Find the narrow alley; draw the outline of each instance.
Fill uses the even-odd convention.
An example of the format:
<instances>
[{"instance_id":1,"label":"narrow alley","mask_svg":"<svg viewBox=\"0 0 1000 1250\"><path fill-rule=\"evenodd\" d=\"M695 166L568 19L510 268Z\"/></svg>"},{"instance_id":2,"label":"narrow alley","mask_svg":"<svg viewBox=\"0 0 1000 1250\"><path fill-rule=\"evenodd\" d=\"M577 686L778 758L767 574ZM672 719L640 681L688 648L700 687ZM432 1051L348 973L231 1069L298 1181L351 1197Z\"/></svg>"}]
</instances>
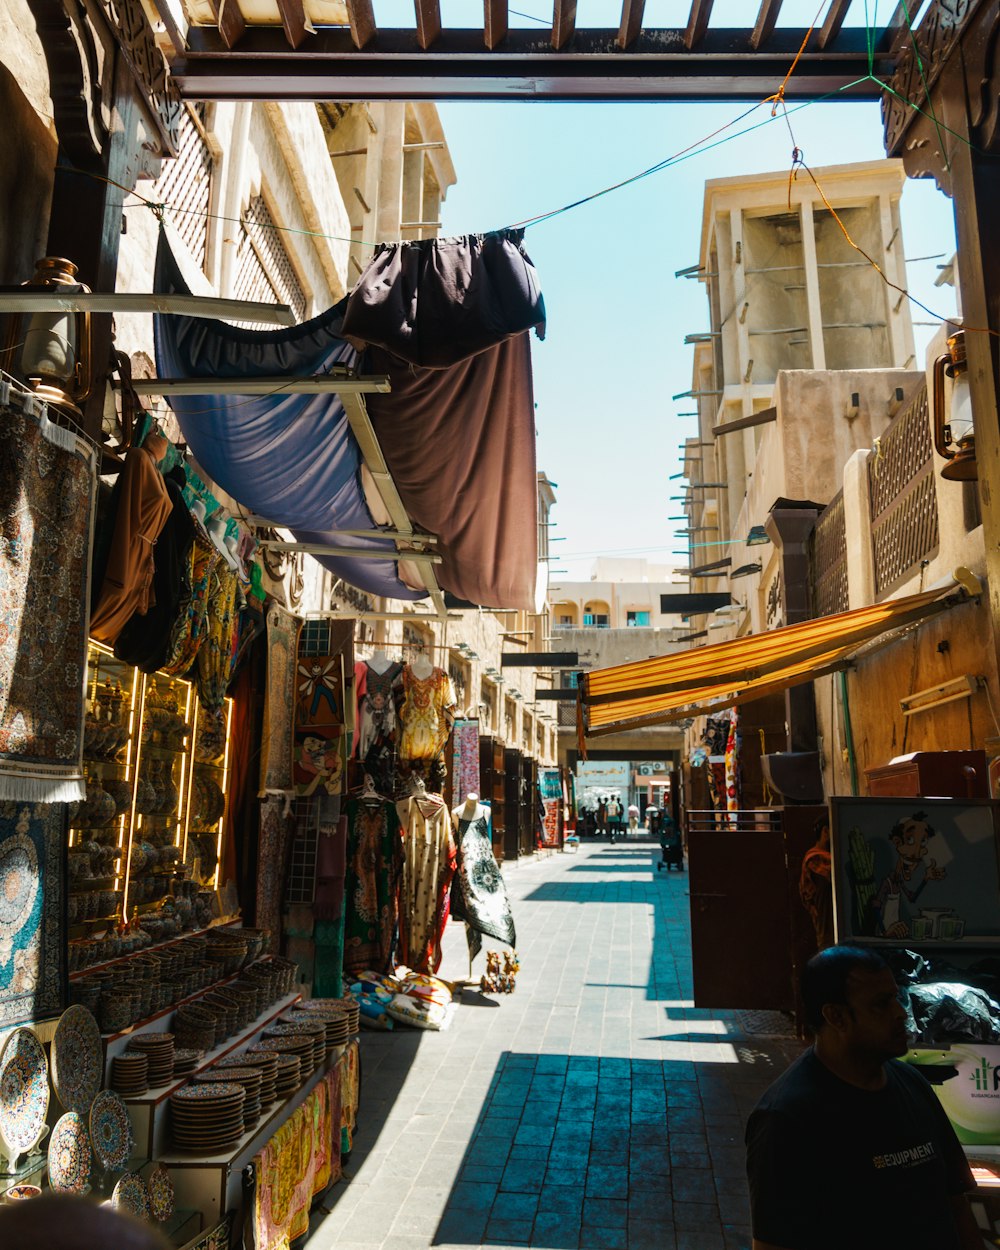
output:
<instances>
[{"instance_id":1,"label":"narrow alley","mask_svg":"<svg viewBox=\"0 0 1000 1250\"><path fill-rule=\"evenodd\" d=\"M692 1006L687 874L656 872L659 850L649 843L591 844L510 870L506 875L518 931L521 970L513 996L489 999L467 990L449 1029L439 1034L407 1031L362 1034L363 1111L347 1173L314 1226L316 1247L343 1250L420 1250L425 1247L505 1246L602 1250L733 1250L750 1247L742 1142L744 1122L756 1099L800 1049L781 1017L700 1011ZM442 976L467 976L464 932L449 924Z\"/></svg>"}]
</instances>

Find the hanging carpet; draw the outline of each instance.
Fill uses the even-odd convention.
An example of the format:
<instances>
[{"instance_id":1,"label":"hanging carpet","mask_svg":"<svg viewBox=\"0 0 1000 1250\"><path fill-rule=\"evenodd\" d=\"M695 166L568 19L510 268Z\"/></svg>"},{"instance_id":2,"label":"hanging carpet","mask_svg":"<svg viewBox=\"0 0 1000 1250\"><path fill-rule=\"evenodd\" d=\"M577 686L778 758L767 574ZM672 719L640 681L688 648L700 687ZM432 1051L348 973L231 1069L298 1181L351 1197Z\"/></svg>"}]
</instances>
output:
<instances>
[{"instance_id":1,"label":"hanging carpet","mask_svg":"<svg viewBox=\"0 0 1000 1250\"><path fill-rule=\"evenodd\" d=\"M438 536L436 574L442 589L483 606L534 609L537 574L535 421L528 328L545 324L535 271L520 245L520 232L455 240L428 240L382 248L348 299L298 327L254 332L213 320L157 315L154 319L158 373L163 377L312 376L341 366L390 377L391 393L366 395L367 409L406 512L416 529ZM394 544L383 538L365 495L360 451L337 395L204 395L170 397L189 447L207 474L244 506L293 532L299 542L392 552ZM427 595L393 560L325 555L317 557L324 566L369 594L411 600ZM157 263L157 291L188 290L162 233ZM345 535L344 530L370 530L372 537Z\"/></svg>"},{"instance_id":2,"label":"hanging carpet","mask_svg":"<svg viewBox=\"0 0 1000 1250\"><path fill-rule=\"evenodd\" d=\"M49 422L46 416L26 415L17 401L0 409L0 686L0 799L33 802L70 802L84 799L83 749L90 563L97 474L93 450L82 440Z\"/></svg>"}]
</instances>

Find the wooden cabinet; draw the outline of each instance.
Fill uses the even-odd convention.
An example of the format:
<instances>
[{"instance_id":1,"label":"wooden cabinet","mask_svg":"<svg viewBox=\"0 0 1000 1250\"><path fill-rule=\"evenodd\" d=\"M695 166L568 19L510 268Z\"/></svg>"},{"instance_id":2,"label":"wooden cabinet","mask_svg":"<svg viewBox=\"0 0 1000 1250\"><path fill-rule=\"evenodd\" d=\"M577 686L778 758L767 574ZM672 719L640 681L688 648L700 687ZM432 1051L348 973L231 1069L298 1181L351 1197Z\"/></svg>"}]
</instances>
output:
<instances>
[{"instance_id":1,"label":"wooden cabinet","mask_svg":"<svg viewBox=\"0 0 1000 1250\"><path fill-rule=\"evenodd\" d=\"M521 852L521 824L522 820L521 795L522 757L520 750L508 747L505 751L505 783L506 801L505 858L515 861Z\"/></svg>"},{"instance_id":2,"label":"wooden cabinet","mask_svg":"<svg viewBox=\"0 0 1000 1250\"><path fill-rule=\"evenodd\" d=\"M481 797L491 804L491 815L493 850L498 861L504 860L504 844L506 825L506 801L504 755L504 744L493 736L480 737Z\"/></svg>"},{"instance_id":3,"label":"wooden cabinet","mask_svg":"<svg viewBox=\"0 0 1000 1250\"><path fill-rule=\"evenodd\" d=\"M129 952L131 948L121 929L136 918L154 941L204 927L221 916L218 899L219 867L226 822L231 700L226 700L219 716L205 713L190 682L162 674L146 675L116 659L107 648L91 642L88 653L88 681L84 747L87 798L70 807L68 842L69 971L77 972Z\"/></svg>"},{"instance_id":4,"label":"wooden cabinet","mask_svg":"<svg viewBox=\"0 0 1000 1250\"><path fill-rule=\"evenodd\" d=\"M987 762L985 752L981 750L963 751L914 752L883 765L865 770L869 796L875 797L910 796L971 798L989 798Z\"/></svg>"}]
</instances>

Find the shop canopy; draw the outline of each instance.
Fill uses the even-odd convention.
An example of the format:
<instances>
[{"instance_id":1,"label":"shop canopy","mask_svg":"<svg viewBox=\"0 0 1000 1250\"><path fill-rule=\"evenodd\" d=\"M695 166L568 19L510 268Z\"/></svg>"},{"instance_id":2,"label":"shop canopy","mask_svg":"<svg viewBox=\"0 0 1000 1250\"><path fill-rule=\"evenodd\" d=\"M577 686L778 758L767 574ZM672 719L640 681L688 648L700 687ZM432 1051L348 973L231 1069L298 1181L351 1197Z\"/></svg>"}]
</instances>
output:
<instances>
[{"instance_id":1,"label":"shop canopy","mask_svg":"<svg viewBox=\"0 0 1000 1250\"><path fill-rule=\"evenodd\" d=\"M254 516L292 531L296 540L336 575L372 595L407 600L431 597L443 612L442 590L475 604L493 608L535 608L538 577L535 436L529 329L544 327L544 310L535 272L516 232L381 247L348 299L304 324L281 330L253 330L195 317L156 315L154 328L159 378L140 389L167 396L198 466ZM162 235L157 280L158 291L184 291L187 285Z\"/></svg>"},{"instance_id":2,"label":"shop canopy","mask_svg":"<svg viewBox=\"0 0 1000 1250\"><path fill-rule=\"evenodd\" d=\"M891 630L906 626L980 594L979 581L967 570L959 569L947 585L913 595L709 646L585 673L580 686L581 735L597 736L649 725L663 724L736 704L799 684L847 666L860 646Z\"/></svg>"}]
</instances>

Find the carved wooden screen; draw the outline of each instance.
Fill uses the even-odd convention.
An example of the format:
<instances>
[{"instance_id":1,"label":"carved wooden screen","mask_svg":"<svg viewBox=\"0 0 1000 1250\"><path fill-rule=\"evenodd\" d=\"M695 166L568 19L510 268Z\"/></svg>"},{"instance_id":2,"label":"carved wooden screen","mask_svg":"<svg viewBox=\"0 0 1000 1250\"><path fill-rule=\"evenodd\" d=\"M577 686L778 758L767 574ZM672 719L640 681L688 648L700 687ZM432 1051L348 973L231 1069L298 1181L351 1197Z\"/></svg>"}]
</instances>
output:
<instances>
[{"instance_id":1,"label":"carved wooden screen","mask_svg":"<svg viewBox=\"0 0 1000 1250\"><path fill-rule=\"evenodd\" d=\"M909 577L922 561L932 557L940 542L926 384L907 408L895 418L877 444L868 464L868 478L876 595L888 594Z\"/></svg>"},{"instance_id":2,"label":"carved wooden screen","mask_svg":"<svg viewBox=\"0 0 1000 1250\"><path fill-rule=\"evenodd\" d=\"M848 589L846 533L843 495L840 491L825 509L817 521L814 540L814 565L815 609L817 617L848 611L849 606Z\"/></svg>"},{"instance_id":3,"label":"carved wooden screen","mask_svg":"<svg viewBox=\"0 0 1000 1250\"><path fill-rule=\"evenodd\" d=\"M214 159L203 125L207 105L200 103L195 105L187 104L180 111L178 129L179 148L176 159L164 161L161 175L155 185L155 192L150 198L169 206L168 213L172 224L189 250L196 264L202 270L206 269L209 214L212 210L212 181Z\"/></svg>"},{"instance_id":4,"label":"carved wooden screen","mask_svg":"<svg viewBox=\"0 0 1000 1250\"><path fill-rule=\"evenodd\" d=\"M282 236L262 196L253 196L242 217L237 258L238 267L234 294L237 299L260 301L276 301L290 305L298 321L305 320L307 299Z\"/></svg>"}]
</instances>

